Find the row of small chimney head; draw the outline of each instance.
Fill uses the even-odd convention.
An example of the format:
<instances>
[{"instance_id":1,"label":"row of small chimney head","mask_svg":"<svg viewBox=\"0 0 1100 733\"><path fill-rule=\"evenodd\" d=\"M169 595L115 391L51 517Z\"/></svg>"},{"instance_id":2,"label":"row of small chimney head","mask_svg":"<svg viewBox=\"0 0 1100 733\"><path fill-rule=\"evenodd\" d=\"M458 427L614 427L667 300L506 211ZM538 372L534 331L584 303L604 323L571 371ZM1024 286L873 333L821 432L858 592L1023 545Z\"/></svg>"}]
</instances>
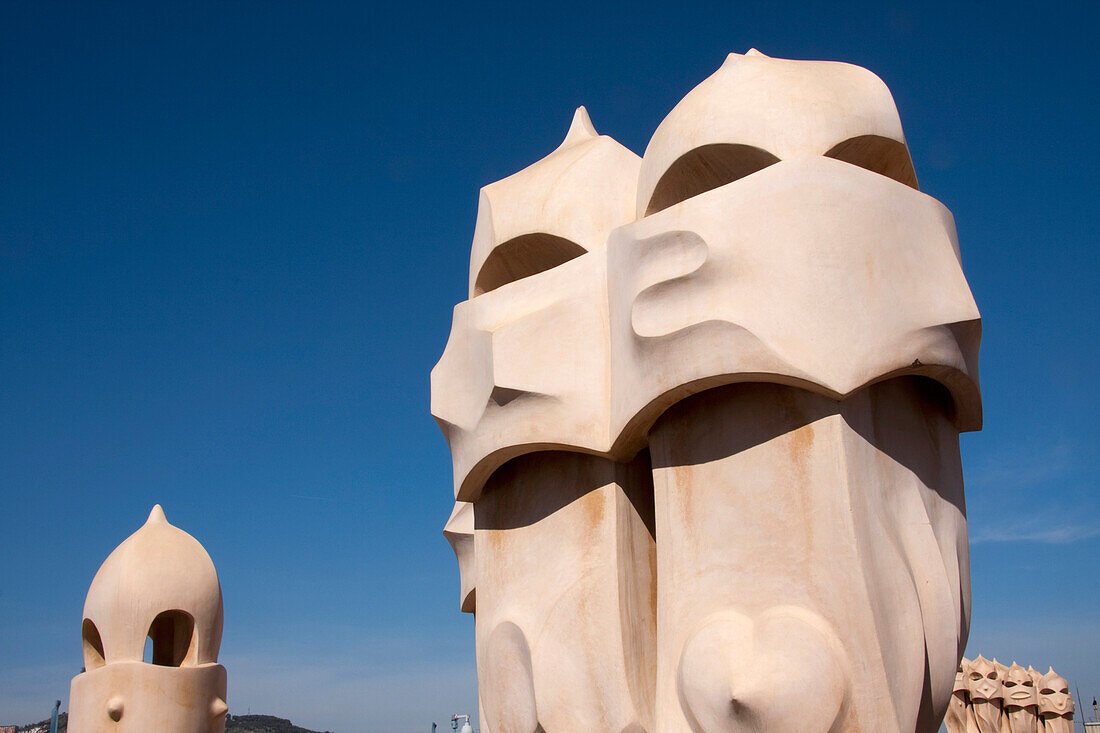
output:
<instances>
[{"instance_id":1,"label":"row of small chimney head","mask_svg":"<svg viewBox=\"0 0 1100 733\"><path fill-rule=\"evenodd\" d=\"M974 660L963 659L956 676L954 695L965 697L969 703L987 702L1002 706L1019 708L1036 707L1040 716L1054 715L1071 718L1074 711L1074 703L1070 694L1067 680L1050 668L1044 675L1031 667L1025 668L1015 662L1010 667L1000 663L995 659L989 660L980 655Z\"/></svg>"}]
</instances>

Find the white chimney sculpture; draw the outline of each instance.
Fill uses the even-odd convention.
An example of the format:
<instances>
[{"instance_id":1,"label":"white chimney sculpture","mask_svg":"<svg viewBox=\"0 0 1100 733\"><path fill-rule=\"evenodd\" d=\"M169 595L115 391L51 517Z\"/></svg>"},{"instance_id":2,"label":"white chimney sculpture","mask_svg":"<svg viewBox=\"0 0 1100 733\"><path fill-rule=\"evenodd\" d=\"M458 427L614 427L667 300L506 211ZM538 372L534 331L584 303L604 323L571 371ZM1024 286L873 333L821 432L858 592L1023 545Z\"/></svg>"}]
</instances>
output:
<instances>
[{"instance_id":1,"label":"white chimney sculpture","mask_svg":"<svg viewBox=\"0 0 1100 733\"><path fill-rule=\"evenodd\" d=\"M222 594L214 565L202 545L185 532L168 523L162 508L157 504L144 525L121 544L106 559L94 577L86 598L82 628L85 670L71 681L68 730L72 733L132 732L137 733L221 733L225 729L227 677L225 668L217 663L223 624ZM152 642L151 664L142 661L147 638Z\"/></svg>"},{"instance_id":2,"label":"white chimney sculpture","mask_svg":"<svg viewBox=\"0 0 1100 733\"><path fill-rule=\"evenodd\" d=\"M482 729L494 733L725 731L907 733L936 731L948 708L971 617L968 548L958 434L981 427L978 357L980 317L963 273L952 214L919 189L894 102L885 84L866 69L842 63L782 60L752 52L734 55L678 104L656 130L642 159L596 130L581 107L563 143L546 158L482 190L473 240L468 299L455 307L450 339L432 374L432 410L451 448L457 508L447 529L462 565L462 608L474 614ZM465 504L474 515L457 529Z\"/></svg>"}]
</instances>

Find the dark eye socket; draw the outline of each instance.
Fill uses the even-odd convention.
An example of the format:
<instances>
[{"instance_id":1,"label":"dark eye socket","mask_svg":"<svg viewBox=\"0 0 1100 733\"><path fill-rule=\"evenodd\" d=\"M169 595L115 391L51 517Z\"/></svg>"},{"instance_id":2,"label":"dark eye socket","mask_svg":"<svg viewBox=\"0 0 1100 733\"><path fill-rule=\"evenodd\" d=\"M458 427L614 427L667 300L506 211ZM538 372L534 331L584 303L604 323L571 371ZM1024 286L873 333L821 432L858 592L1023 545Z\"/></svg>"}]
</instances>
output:
<instances>
[{"instance_id":1,"label":"dark eye socket","mask_svg":"<svg viewBox=\"0 0 1100 733\"><path fill-rule=\"evenodd\" d=\"M494 290L504 285L553 268L586 253L585 249L571 240L546 233L534 233L513 238L496 247L483 264L475 281L475 296Z\"/></svg>"},{"instance_id":2,"label":"dark eye socket","mask_svg":"<svg viewBox=\"0 0 1100 733\"><path fill-rule=\"evenodd\" d=\"M976 681L981 679L984 677L980 674L982 673L975 672L971 673L971 679Z\"/></svg>"},{"instance_id":3,"label":"dark eye socket","mask_svg":"<svg viewBox=\"0 0 1100 733\"><path fill-rule=\"evenodd\" d=\"M824 154L825 156L858 166L892 179L916 189L918 185L910 154L905 144L893 139L875 135L864 135L851 138L836 145Z\"/></svg>"},{"instance_id":4,"label":"dark eye socket","mask_svg":"<svg viewBox=\"0 0 1100 733\"><path fill-rule=\"evenodd\" d=\"M646 215L652 214L688 199L752 174L779 161L778 157L763 149L748 145L723 143L700 146L682 155L663 174L655 187L646 210Z\"/></svg>"}]
</instances>

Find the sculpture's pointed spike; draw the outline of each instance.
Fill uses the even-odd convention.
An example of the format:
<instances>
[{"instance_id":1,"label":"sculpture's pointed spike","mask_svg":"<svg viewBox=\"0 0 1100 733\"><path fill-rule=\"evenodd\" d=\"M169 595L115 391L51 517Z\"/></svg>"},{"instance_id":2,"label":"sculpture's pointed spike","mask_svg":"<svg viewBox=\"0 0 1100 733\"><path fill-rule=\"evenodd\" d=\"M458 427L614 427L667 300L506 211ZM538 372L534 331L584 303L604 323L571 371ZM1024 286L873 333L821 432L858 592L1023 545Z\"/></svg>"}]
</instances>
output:
<instances>
[{"instance_id":1,"label":"sculpture's pointed spike","mask_svg":"<svg viewBox=\"0 0 1100 733\"><path fill-rule=\"evenodd\" d=\"M582 105L576 109L570 126L565 138L558 149L563 149L599 136L593 125L585 107Z\"/></svg>"},{"instance_id":2,"label":"sculpture's pointed spike","mask_svg":"<svg viewBox=\"0 0 1100 733\"><path fill-rule=\"evenodd\" d=\"M152 509L146 523L167 523L166 516L162 507L157 503Z\"/></svg>"},{"instance_id":3,"label":"sculpture's pointed spike","mask_svg":"<svg viewBox=\"0 0 1100 733\"><path fill-rule=\"evenodd\" d=\"M771 58L754 48L750 48L746 53L742 54L735 52L729 53L721 66L722 69L731 69L736 65L743 62L747 59L764 59Z\"/></svg>"}]
</instances>

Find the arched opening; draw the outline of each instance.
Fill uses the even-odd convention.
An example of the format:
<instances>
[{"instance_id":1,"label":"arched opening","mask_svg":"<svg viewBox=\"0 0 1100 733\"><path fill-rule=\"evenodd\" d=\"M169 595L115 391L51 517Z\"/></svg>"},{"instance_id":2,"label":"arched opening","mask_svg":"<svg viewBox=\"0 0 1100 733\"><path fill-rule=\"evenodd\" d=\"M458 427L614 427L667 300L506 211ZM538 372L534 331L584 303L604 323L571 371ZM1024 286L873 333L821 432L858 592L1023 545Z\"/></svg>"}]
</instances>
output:
<instances>
[{"instance_id":1,"label":"arched opening","mask_svg":"<svg viewBox=\"0 0 1100 733\"><path fill-rule=\"evenodd\" d=\"M95 624L90 619L84 618L82 625L82 636L84 665L86 672L105 666L105 655L101 637Z\"/></svg>"},{"instance_id":2,"label":"arched opening","mask_svg":"<svg viewBox=\"0 0 1100 733\"><path fill-rule=\"evenodd\" d=\"M685 200L742 178L778 162L779 158L767 151L750 145L722 143L703 145L684 154L673 163L658 181L647 207L646 215L655 213Z\"/></svg>"},{"instance_id":3,"label":"arched opening","mask_svg":"<svg viewBox=\"0 0 1100 733\"><path fill-rule=\"evenodd\" d=\"M193 663L195 654L194 633L194 621L190 614L179 610L171 610L157 614L150 626L148 637L153 645L149 659L150 663L155 665L179 667L186 663Z\"/></svg>"},{"instance_id":4,"label":"arched opening","mask_svg":"<svg viewBox=\"0 0 1100 733\"><path fill-rule=\"evenodd\" d=\"M900 182L918 190L918 185L913 164L906 145L896 140L876 135L864 135L854 137L837 144L827 152L825 156L858 166Z\"/></svg>"},{"instance_id":5,"label":"arched opening","mask_svg":"<svg viewBox=\"0 0 1100 733\"><path fill-rule=\"evenodd\" d=\"M547 233L534 233L519 236L505 242L494 249L483 264L475 282L474 296L491 291L511 282L548 270L586 253L584 248L570 240Z\"/></svg>"}]
</instances>

